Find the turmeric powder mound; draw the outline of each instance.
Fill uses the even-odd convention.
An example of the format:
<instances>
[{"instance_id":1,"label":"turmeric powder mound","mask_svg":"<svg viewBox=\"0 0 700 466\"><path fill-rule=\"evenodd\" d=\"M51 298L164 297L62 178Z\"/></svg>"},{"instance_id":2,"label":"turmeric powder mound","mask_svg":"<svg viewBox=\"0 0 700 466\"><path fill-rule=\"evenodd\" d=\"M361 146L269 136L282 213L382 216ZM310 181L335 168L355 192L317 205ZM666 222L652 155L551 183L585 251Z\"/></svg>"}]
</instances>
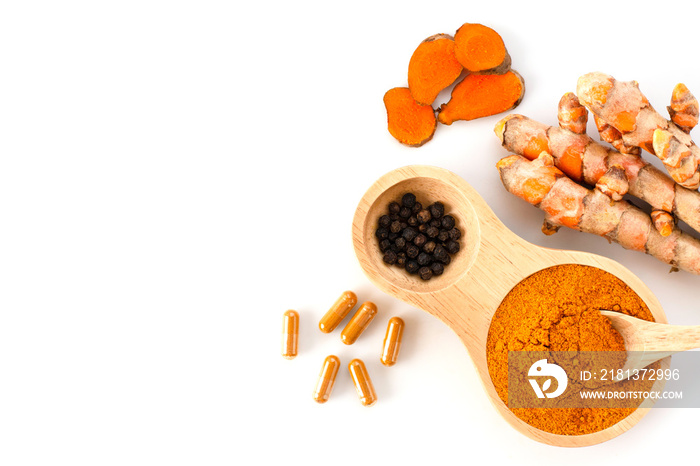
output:
<instances>
[{"instance_id":1,"label":"turmeric powder mound","mask_svg":"<svg viewBox=\"0 0 700 466\"><path fill-rule=\"evenodd\" d=\"M594 267L572 264L567 264L544 269L523 280L510 291L493 316L487 339L487 362L491 379L500 398L507 404L508 400L508 351L624 351L624 341L608 320L599 313L600 309L614 310L646 320L653 321L653 316L641 298L621 280L609 273ZM563 435L581 435L596 432L612 426L632 413L634 408L513 408L512 412L523 421L543 431ZM635 383L630 380L618 383Z\"/></svg>"},{"instance_id":2,"label":"turmeric powder mound","mask_svg":"<svg viewBox=\"0 0 700 466\"><path fill-rule=\"evenodd\" d=\"M386 92L383 99L387 111L388 129L391 135L403 144L416 147L422 145L431 139L435 131L437 124L434 109L429 105L421 105L415 101L409 88L397 87Z\"/></svg>"},{"instance_id":3,"label":"turmeric powder mound","mask_svg":"<svg viewBox=\"0 0 700 466\"><path fill-rule=\"evenodd\" d=\"M471 72L494 73L505 73L511 65L511 58L500 35L492 29L481 24L473 23L466 23L457 30L454 38L455 44L455 56L464 68Z\"/></svg>"},{"instance_id":4,"label":"turmeric powder mound","mask_svg":"<svg viewBox=\"0 0 700 466\"><path fill-rule=\"evenodd\" d=\"M450 101L440 107L438 115L438 120L445 125L449 125L458 120L469 120L494 115L512 109L520 103L524 94L524 82L521 76L512 69L504 74L472 74L467 76L453 88Z\"/></svg>"},{"instance_id":5,"label":"turmeric powder mound","mask_svg":"<svg viewBox=\"0 0 700 466\"><path fill-rule=\"evenodd\" d=\"M426 39L416 48L409 62L408 73L408 85L415 100L419 103L425 105L432 105L440 92L452 84L461 74L463 67L456 58L454 50L454 42L452 36L445 34L437 34Z\"/></svg>"}]
</instances>

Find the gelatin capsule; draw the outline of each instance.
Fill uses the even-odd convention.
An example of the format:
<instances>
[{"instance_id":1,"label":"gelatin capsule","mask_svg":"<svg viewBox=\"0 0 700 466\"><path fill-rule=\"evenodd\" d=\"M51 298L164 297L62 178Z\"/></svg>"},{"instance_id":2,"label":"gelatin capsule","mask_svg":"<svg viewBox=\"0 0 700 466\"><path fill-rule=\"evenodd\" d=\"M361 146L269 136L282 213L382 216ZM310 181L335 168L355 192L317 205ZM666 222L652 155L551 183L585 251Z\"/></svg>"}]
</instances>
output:
<instances>
[{"instance_id":1,"label":"gelatin capsule","mask_svg":"<svg viewBox=\"0 0 700 466\"><path fill-rule=\"evenodd\" d=\"M284 313L282 341L282 356L287 359L292 359L297 356L298 348L299 318L299 314L293 310L289 310Z\"/></svg>"},{"instance_id":2,"label":"gelatin capsule","mask_svg":"<svg viewBox=\"0 0 700 466\"><path fill-rule=\"evenodd\" d=\"M377 313L377 308L374 303L367 301L361 305L350 320L346 325L341 333L341 341L345 344L349 345L353 344L369 325L376 315Z\"/></svg>"},{"instance_id":3,"label":"gelatin capsule","mask_svg":"<svg viewBox=\"0 0 700 466\"><path fill-rule=\"evenodd\" d=\"M340 359L334 355L330 355L325 358L323 366L319 376L313 396L314 400L319 403L325 403L329 398L333 388L340 365Z\"/></svg>"},{"instance_id":4,"label":"gelatin capsule","mask_svg":"<svg viewBox=\"0 0 700 466\"><path fill-rule=\"evenodd\" d=\"M361 402L364 406L371 406L376 402L377 398L373 385L366 368L365 364L359 359L353 359L349 364L349 371L359 397Z\"/></svg>"},{"instance_id":5,"label":"gelatin capsule","mask_svg":"<svg viewBox=\"0 0 700 466\"><path fill-rule=\"evenodd\" d=\"M319 321L319 327L322 332L327 333L331 333L347 315L350 312L357 302L357 298L354 292L350 291L344 291L333 305Z\"/></svg>"},{"instance_id":6,"label":"gelatin capsule","mask_svg":"<svg viewBox=\"0 0 700 466\"><path fill-rule=\"evenodd\" d=\"M381 357L380 359L383 365L387 366L391 366L395 364L397 360L402 340L402 336L404 325L404 321L399 317L392 317L389 321L385 337L383 343L383 347Z\"/></svg>"}]
</instances>

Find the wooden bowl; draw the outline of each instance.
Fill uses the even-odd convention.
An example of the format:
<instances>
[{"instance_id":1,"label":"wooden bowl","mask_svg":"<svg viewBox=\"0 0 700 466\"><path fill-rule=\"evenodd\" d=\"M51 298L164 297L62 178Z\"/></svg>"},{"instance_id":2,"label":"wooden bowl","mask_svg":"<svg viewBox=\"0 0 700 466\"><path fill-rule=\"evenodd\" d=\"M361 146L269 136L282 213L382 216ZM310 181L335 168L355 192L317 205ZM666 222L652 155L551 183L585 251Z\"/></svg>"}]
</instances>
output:
<instances>
[{"instance_id":1,"label":"wooden bowl","mask_svg":"<svg viewBox=\"0 0 700 466\"><path fill-rule=\"evenodd\" d=\"M532 439L548 444L569 447L593 445L610 439L628 430L646 414L649 408L638 408L630 415L609 428L594 433L576 436L554 434L537 429L515 416L499 397L489 375L486 356L486 343L491 319L504 297L521 280L542 269L561 264L578 264L596 267L617 276L644 300L657 322L668 323L665 314L659 302L645 284L626 268L613 260L590 253L549 249L526 242L505 227L475 190L464 180L450 171L430 166L407 166L388 173L376 181L363 196L355 212L352 235L355 252L363 271L376 286L386 293L439 318L459 336L471 357L490 399L500 414L515 428ZM379 217L384 214L389 203L398 199L406 192L414 192L420 202L441 201L457 218L462 231L461 248L442 275L423 281L383 262L375 232ZM670 367L670 358L661 361L663 368ZM659 390L663 384L653 386Z\"/></svg>"}]
</instances>

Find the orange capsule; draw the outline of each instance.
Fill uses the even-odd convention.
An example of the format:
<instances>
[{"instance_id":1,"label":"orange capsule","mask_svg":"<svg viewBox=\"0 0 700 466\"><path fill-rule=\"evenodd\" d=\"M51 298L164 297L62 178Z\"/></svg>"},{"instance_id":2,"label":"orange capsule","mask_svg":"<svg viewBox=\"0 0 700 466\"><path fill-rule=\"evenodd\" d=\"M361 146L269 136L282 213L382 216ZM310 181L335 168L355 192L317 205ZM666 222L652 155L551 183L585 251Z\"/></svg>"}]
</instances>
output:
<instances>
[{"instance_id":1,"label":"orange capsule","mask_svg":"<svg viewBox=\"0 0 700 466\"><path fill-rule=\"evenodd\" d=\"M359 397L361 402L364 406L371 406L376 402L377 398L374 388L364 363L359 359L353 359L349 364L349 371Z\"/></svg>"},{"instance_id":2,"label":"orange capsule","mask_svg":"<svg viewBox=\"0 0 700 466\"><path fill-rule=\"evenodd\" d=\"M353 344L369 325L376 315L377 313L377 308L374 303L367 301L361 305L347 324L341 333L341 341L345 344L349 345Z\"/></svg>"},{"instance_id":3,"label":"orange capsule","mask_svg":"<svg viewBox=\"0 0 700 466\"><path fill-rule=\"evenodd\" d=\"M397 360L402 340L402 336L404 325L404 321L399 317L392 317L389 321L385 337L383 343L383 347L381 357L380 359L383 365L387 366L391 366L395 364Z\"/></svg>"},{"instance_id":4,"label":"orange capsule","mask_svg":"<svg viewBox=\"0 0 700 466\"><path fill-rule=\"evenodd\" d=\"M287 310L284 314L282 341L282 356L287 359L292 359L297 357L299 325L299 314L293 310Z\"/></svg>"},{"instance_id":5,"label":"orange capsule","mask_svg":"<svg viewBox=\"0 0 700 466\"><path fill-rule=\"evenodd\" d=\"M334 385L336 376L340 366L340 359L334 355L328 355L325 360L321 371L319 375L313 397L314 400L319 403L325 403L329 398Z\"/></svg>"},{"instance_id":6,"label":"orange capsule","mask_svg":"<svg viewBox=\"0 0 700 466\"><path fill-rule=\"evenodd\" d=\"M327 333L331 333L347 315L350 312L357 302L357 298L354 292L350 291L344 291L341 295L321 319L319 322L319 327L322 332Z\"/></svg>"}]
</instances>

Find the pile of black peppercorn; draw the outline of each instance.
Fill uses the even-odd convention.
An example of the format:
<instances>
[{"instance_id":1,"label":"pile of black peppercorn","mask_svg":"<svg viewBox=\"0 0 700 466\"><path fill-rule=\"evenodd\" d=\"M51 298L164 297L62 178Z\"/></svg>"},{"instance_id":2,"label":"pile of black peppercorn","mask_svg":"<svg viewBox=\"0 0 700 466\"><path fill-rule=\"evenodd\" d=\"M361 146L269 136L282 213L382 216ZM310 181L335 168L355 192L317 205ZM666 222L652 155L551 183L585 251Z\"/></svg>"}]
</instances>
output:
<instances>
[{"instance_id":1,"label":"pile of black peppercorn","mask_svg":"<svg viewBox=\"0 0 700 466\"><path fill-rule=\"evenodd\" d=\"M410 274L418 274L422 280L428 280L443 273L444 269L451 261L451 256L457 253L460 247L461 230L455 226L455 218L451 215L445 215L444 205L440 202L436 202L424 208L413 193L405 193L399 202L393 201L388 206L388 213L380 216L375 234L385 263L403 268Z\"/></svg>"}]
</instances>

